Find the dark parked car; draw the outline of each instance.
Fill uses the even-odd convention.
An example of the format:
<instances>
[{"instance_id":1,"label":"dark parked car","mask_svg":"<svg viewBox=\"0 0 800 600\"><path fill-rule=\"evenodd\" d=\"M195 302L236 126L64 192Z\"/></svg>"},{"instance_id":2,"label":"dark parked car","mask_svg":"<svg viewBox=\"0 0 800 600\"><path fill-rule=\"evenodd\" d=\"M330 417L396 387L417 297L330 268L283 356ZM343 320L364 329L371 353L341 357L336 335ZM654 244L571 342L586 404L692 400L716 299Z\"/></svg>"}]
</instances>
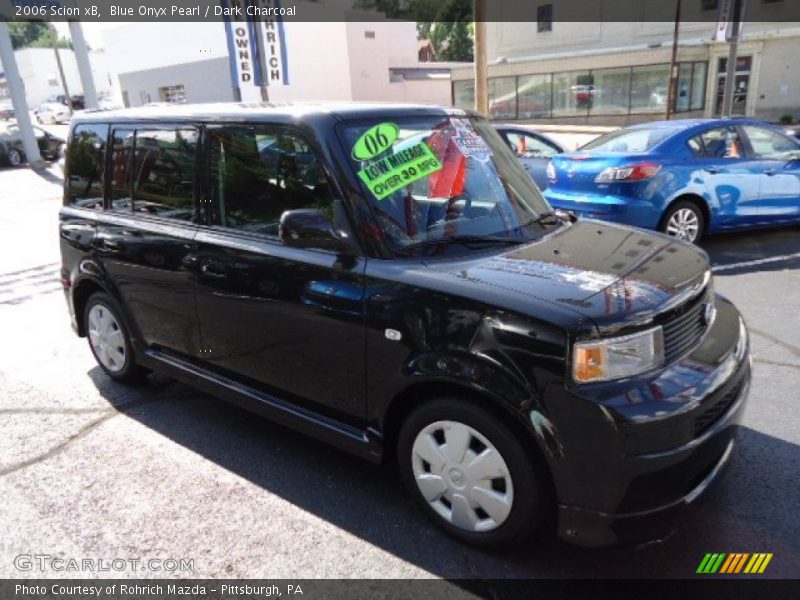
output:
<instances>
[{"instance_id":1,"label":"dark parked car","mask_svg":"<svg viewBox=\"0 0 800 600\"><path fill-rule=\"evenodd\" d=\"M506 142L536 183L540 190L546 189L548 184L547 171L547 166L553 156L562 153L565 149L559 144L545 135L524 127L507 125L496 125L495 128Z\"/></svg>"},{"instance_id":2,"label":"dark parked car","mask_svg":"<svg viewBox=\"0 0 800 600\"><path fill-rule=\"evenodd\" d=\"M14 123L6 126L0 125L0 161L14 167L19 166L27 160L18 126ZM58 158L60 149L65 144L64 140L33 125L34 133L42 158L52 161Z\"/></svg>"},{"instance_id":3,"label":"dark parked car","mask_svg":"<svg viewBox=\"0 0 800 600\"><path fill-rule=\"evenodd\" d=\"M485 545L515 542L554 518L560 537L577 545L598 546L651 540L671 530L673 517L705 495L730 458L750 384L748 329L734 306L715 292L707 255L693 245L633 228L556 216L503 140L485 119L461 110L434 107L349 104L318 106L190 105L87 114L72 120L60 223L62 280L75 332L85 337L102 371L120 383L140 379L150 370L162 372L374 462L395 458L411 494L438 525L460 540Z\"/></svg>"},{"instance_id":4,"label":"dark parked car","mask_svg":"<svg viewBox=\"0 0 800 600\"><path fill-rule=\"evenodd\" d=\"M654 229L690 242L697 242L708 232L780 225L800 222L800 142L786 135L783 130L760 121L736 118L663 121L646 123L615 131L594 140L577 151L556 156L548 166L549 186L545 196L554 207L584 216Z\"/></svg>"}]
</instances>

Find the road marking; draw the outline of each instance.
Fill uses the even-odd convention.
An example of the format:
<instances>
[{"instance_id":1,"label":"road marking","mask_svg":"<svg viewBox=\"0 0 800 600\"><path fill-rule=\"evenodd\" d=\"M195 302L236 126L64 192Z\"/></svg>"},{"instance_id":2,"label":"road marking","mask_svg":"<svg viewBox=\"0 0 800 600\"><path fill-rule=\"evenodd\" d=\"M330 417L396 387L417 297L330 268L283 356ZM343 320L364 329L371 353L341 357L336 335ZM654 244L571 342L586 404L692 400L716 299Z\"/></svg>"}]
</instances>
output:
<instances>
[{"instance_id":1,"label":"road marking","mask_svg":"<svg viewBox=\"0 0 800 600\"><path fill-rule=\"evenodd\" d=\"M712 271L717 272L724 271L744 267L783 261L787 261L794 258L800 258L800 252L797 253L779 256L736 263L716 266L712 266Z\"/></svg>"}]
</instances>

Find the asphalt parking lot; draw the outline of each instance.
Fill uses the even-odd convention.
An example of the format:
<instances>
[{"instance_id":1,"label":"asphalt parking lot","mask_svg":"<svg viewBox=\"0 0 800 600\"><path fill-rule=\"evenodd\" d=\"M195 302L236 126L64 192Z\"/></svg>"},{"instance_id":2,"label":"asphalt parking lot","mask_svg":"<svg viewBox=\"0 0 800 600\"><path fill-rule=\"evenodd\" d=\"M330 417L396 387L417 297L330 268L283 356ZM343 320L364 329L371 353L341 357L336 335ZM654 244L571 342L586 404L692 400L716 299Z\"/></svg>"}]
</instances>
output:
<instances>
[{"instance_id":1,"label":"asphalt parking lot","mask_svg":"<svg viewBox=\"0 0 800 600\"><path fill-rule=\"evenodd\" d=\"M430 524L404 495L392 468L376 468L169 379L154 375L141 387L124 387L106 378L94 362L85 341L72 333L58 279L57 213L61 184L56 170L0 169L0 326L5 344L0 345L0 508L0 577L78 577L87 573L17 570L14 557L38 554L66 558L193 558L193 572L140 571L130 568L101 576L327 578L349 577L536 578L691 578L705 552L770 552L775 555L763 577L800 576L800 485L800 227L715 236L704 244L716 269L716 289L731 298L744 314L752 332L754 379L747 413L730 469L714 497L685 521L682 528L663 544L637 550L594 552L572 548L546 535L524 546L497 553L478 551L451 541Z\"/></svg>"}]
</instances>

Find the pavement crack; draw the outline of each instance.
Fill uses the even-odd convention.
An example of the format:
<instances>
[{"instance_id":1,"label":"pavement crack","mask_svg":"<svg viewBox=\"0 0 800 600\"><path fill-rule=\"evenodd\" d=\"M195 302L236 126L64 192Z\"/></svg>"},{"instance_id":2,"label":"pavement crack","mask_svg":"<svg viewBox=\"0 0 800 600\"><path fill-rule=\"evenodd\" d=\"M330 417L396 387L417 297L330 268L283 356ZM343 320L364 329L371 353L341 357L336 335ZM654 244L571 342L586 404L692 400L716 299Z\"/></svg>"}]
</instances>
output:
<instances>
[{"instance_id":1,"label":"pavement crack","mask_svg":"<svg viewBox=\"0 0 800 600\"><path fill-rule=\"evenodd\" d=\"M800 356L800 347L793 345L778 338L766 332L761 331L752 327L749 327L749 330L753 333L757 334L761 337L773 342L775 344L782 346L787 349L795 355Z\"/></svg>"},{"instance_id":2,"label":"pavement crack","mask_svg":"<svg viewBox=\"0 0 800 600\"><path fill-rule=\"evenodd\" d=\"M46 460L61 453L68 447L86 436L102 424L116 416L124 414L130 409L135 408L144 404L151 403L159 400L159 398L149 398L131 402L126 404L106 410L104 414L83 426L79 431L54 446L42 454L6 467L0 470L0 477L2 477Z\"/></svg>"},{"instance_id":3,"label":"pavement crack","mask_svg":"<svg viewBox=\"0 0 800 600\"><path fill-rule=\"evenodd\" d=\"M776 366L791 368L800 370L800 364L775 361L768 360L766 359L754 358L754 362L761 364L764 364Z\"/></svg>"}]
</instances>

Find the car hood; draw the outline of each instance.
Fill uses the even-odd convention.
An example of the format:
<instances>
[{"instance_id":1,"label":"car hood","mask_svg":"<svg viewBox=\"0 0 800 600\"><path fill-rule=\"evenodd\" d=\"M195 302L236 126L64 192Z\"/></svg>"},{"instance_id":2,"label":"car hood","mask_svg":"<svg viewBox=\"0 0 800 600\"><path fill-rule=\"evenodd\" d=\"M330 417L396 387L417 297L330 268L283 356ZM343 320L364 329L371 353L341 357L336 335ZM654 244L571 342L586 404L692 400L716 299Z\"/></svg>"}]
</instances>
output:
<instances>
[{"instance_id":1,"label":"car hood","mask_svg":"<svg viewBox=\"0 0 800 600\"><path fill-rule=\"evenodd\" d=\"M542 303L548 304L548 313L553 305L589 317L600 330L612 330L628 325L641 323L682 303L699 293L710 280L710 270L707 256L701 249L665 236L646 232L633 228L589 220L584 220L565 226L539 241L501 253L458 260L429 260L425 264L435 277L470 286L478 297L505 308L536 316Z\"/></svg>"}]
</instances>

